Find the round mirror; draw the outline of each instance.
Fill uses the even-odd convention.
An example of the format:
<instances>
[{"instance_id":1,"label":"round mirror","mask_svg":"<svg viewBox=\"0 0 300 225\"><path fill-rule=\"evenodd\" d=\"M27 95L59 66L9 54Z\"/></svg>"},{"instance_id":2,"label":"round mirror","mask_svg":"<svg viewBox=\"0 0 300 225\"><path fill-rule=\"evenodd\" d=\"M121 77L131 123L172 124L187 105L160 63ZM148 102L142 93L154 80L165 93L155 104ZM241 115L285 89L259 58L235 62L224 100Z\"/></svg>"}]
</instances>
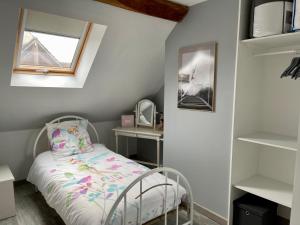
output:
<instances>
[{"instance_id":1,"label":"round mirror","mask_svg":"<svg viewBox=\"0 0 300 225\"><path fill-rule=\"evenodd\" d=\"M137 125L150 127L154 127L154 123L155 123L154 119L155 111L156 111L154 103L152 101L145 99L146 100L141 100L137 105L136 117L137 119Z\"/></svg>"}]
</instances>

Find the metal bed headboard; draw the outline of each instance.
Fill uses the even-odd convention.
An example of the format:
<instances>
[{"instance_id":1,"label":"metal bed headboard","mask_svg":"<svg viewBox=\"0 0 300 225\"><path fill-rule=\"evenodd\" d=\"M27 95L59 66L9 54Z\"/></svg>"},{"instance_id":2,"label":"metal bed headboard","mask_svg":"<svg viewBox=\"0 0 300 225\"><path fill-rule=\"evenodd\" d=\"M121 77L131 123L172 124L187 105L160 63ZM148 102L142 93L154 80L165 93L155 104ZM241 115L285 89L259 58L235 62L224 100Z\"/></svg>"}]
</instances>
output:
<instances>
[{"instance_id":1,"label":"metal bed headboard","mask_svg":"<svg viewBox=\"0 0 300 225\"><path fill-rule=\"evenodd\" d=\"M39 152L38 150L38 146L40 142L43 137L43 135L46 135L47 138L46 130L47 132L47 128L48 127L44 126L39 133L34 143L33 152L33 158L35 159ZM59 123L60 122L72 120L85 120L85 118L79 116L73 115L67 115L65 116L59 117L49 122L49 124ZM88 130L90 134L92 139L98 143L99 143L99 137L98 133L96 129L92 123L88 122ZM44 146L42 150L46 150L50 147L48 146ZM49 144L49 142L46 143ZM47 139L48 141L48 138Z\"/></svg>"}]
</instances>

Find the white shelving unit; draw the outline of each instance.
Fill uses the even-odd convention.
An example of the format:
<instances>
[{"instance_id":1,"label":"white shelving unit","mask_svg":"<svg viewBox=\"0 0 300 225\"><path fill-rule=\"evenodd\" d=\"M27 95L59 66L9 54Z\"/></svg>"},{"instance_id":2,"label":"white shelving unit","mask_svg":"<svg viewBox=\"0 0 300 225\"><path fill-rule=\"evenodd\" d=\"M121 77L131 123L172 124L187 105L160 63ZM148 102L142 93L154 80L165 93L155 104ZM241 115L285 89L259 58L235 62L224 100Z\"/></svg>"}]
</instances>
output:
<instances>
[{"instance_id":1,"label":"white shelving unit","mask_svg":"<svg viewBox=\"0 0 300 225\"><path fill-rule=\"evenodd\" d=\"M281 135L270 133L262 132L259 132L251 134L244 136L243 136L236 138L240 141L241 141L263 145L292 151L298 151L298 146L297 139L298 138Z\"/></svg>"},{"instance_id":2,"label":"white shelving unit","mask_svg":"<svg viewBox=\"0 0 300 225\"><path fill-rule=\"evenodd\" d=\"M278 48L283 47L298 46L299 44L300 35L299 31L294 33L290 33L278 35L264 37L252 39L246 39L241 41L241 44L254 49L260 49L264 50Z\"/></svg>"},{"instance_id":3,"label":"white shelving unit","mask_svg":"<svg viewBox=\"0 0 300 225\"><path fill-rule=\"evenodd\" d=\"M300 52L300 47L299 42L300 36L300 32L296 32L294 33L290 33L284 34L265 37L260 38L246 39L241 41L240 44L249 48L253 50L252 51L253 56L269 56L281 54L288 54L292 55L299 54Z\"/></svg>"},{"instance_id":4,"label":"white shelving unit","mask_svg":"<svg viewBox=\"0 0 300 225\"><path fill-rule=\"evenodd\" d=\"M251 0L240 0L239 41L237 47L236 83L233 128L230 191L229 225L233 223L233 201L245 194L249 193L274 202L279 205L278 215L290 220L290 225L300 225L300 159L299 150L300 137L299 133L300 103L299 99L300 93L300 80L293 80L289 78L280 79L281 74L289 65L300 49L300 32L253 39L248 39Z\"/></svg>"},{"instance_id":5,"label":"white shelving unit","mask_svg":"<svg viewBox=\"0 0 300 225\"><path fill-rule=\"evenodd\" d=\"M233 186L237 188L244 191L261 197L275 202L282 205L290 208L292 207L293 191L293 186L272 179L257 175L250 178L242 181L235 185Z\"/></svg>"}]
</instances>

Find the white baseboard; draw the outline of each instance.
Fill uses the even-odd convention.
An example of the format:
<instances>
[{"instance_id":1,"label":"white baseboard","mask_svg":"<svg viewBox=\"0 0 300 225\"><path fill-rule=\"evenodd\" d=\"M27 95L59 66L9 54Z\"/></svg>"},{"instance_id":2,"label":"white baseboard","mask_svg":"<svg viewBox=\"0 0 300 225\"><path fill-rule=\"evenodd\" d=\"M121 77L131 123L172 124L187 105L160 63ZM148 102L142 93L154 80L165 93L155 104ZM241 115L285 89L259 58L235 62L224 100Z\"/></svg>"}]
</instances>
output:
<instances>
[{"instance_id":1,"label":"white baseboard","mask_svg":"<svg viewBox=\"0 0 300 225\"><path fill-rule=\"evenodd\" d=\"M227 219L216 213L196 203L194 203L195 215L196 217L197 215L195 214L199 213L205 216L214 221L220 225L227 225L228 222Z\"/></svg>"}]
</instances>

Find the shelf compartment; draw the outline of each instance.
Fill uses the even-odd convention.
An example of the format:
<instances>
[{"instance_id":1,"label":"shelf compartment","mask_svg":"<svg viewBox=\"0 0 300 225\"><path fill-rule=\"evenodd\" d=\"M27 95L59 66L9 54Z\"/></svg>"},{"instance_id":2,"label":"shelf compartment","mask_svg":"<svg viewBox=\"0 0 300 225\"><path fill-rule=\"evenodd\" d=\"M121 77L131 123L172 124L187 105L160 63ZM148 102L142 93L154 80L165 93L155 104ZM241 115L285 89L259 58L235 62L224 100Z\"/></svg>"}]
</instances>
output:
<instances>
[{"instance_id":1,"label":"shelf compartment","mask_svg":"<svg viewBox=\"0 0 300 225\"><path fill-rule=\"evenodd\" d=\"M249 47L261 50L264 50L277 48L295 46L300 45L300 32L296 32L292 33L289 33L264 37L242 40L241 43Z\"/></svg>"},{"instance_id":2,"label":"shelf compartment","mask_svg":"<svg viewBox=\"0 0 300 225\"><path fill-rule=\"evenodd\" d=\"M292 207L293 191L293 186L291 185L258 175L259 176L254 176L235 185L233 186L236 188L241 190L258 196L269 200L290 208Z\"/></svg>"},{"instance_id":3,"label":"shelf compartment","mask_svg":"<svg viewBox=\"0 0 300 225\"><path fill-rule=\"evenodd\" d=\"M293 151L297 151L298 147L297 138L275 134L263 132L258 132L256 133L240 137L236 138L241 141L253 143L283 149Z\"/></svg>"}]
</instances>

